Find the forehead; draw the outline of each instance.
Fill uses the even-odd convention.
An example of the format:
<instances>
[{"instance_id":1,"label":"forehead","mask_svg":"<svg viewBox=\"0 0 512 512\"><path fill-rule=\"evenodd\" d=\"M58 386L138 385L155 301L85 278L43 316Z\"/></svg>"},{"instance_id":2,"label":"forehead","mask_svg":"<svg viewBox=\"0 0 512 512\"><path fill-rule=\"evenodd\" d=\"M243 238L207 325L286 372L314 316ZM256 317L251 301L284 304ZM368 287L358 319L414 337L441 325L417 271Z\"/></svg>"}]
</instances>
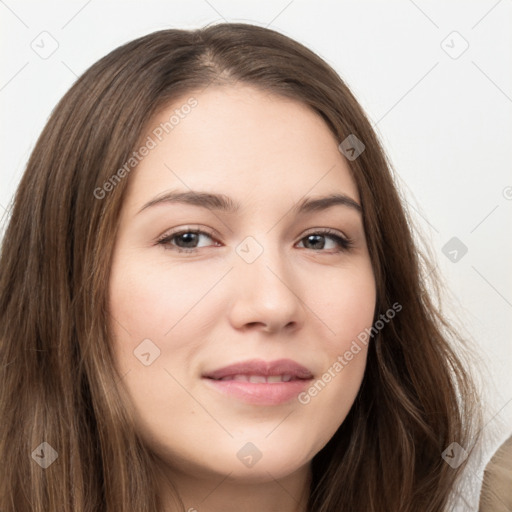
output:
<instances>
[{"instance_id":1,"label":"forehead","mask_svg":"<svg viewBox=\"0 0 512 512\"><path fill-rule=\"evenodd\" d=\"M250 86L239 85L209 86L203 91L192 92L181 97L157 113L145 128L141 141L153 140L154 146L140 162L130 178L130 201L139 206L153 196L169 189L189 189L221 192L242 201L257 198L282 201L288 197L297 200L305 195L343 192L358 201L358 192L347 163L338 149L338 141L321 117L306 105ZM193 108L183 107L194 104Z\"/></svg>"}]
</instances>

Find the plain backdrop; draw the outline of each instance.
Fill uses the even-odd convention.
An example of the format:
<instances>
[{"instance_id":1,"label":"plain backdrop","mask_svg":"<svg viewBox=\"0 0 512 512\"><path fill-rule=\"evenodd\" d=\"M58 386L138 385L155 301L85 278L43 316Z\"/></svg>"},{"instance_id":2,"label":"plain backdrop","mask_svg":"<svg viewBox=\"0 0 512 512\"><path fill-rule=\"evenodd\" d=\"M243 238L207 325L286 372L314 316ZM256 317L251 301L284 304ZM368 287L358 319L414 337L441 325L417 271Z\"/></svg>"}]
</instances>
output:
<instances>
[{"instance_id":1,"label":"plain backdrop","mask_svg":"<svg viewBox=\"0 0 512 512\"><path fill-rule=\"evenodd\" d=\"M142 35L164 28L195 28L221 20L248 22L275 29L305 44L332 65L351 88L372 121L394 166L407 206L427 240L451 294L447 313L458 318L462 329L473 337L478 347L480 363L488 370L482 380L487 393L486 432L493 435L487 456L512 430L512 347L510 341L512 310L512 246L510 224L512 205L511 141L512 137L512 4L509 0L453 1L398 0L385 2L373 1L282 0L237 2L233 0L151 1L141 2L88 0L59 2L1 0L0 9L2 30L0 92L1 116L0 212L4 219L30 153L54 106L82 72L115 47Z\"/></svg>"}]
</instances>

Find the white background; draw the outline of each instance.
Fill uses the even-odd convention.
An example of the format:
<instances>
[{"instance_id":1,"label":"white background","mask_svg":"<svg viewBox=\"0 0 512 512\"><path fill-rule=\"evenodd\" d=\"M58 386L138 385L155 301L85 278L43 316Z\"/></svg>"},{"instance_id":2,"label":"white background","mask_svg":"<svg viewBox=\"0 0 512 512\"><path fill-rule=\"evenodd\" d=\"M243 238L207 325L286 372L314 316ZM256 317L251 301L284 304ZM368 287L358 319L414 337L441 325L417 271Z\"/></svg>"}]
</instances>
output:
<instances>
[{"instance_id":1,"label":"white background","mask_svg":"<svg viewBox=\"0 0 512 512\"><path fill-rule=\"evenodd\" d=\"M512 345L510 341L512 310L512 247L510 225L512 202L511 144L512 138L512 4L511 0L453 1L398 0L394 1L249 1L219 0L120 2L93 0L54 2L2 0L0 4L2 31L0 91L1 118L0 212L4 217L35 141L57 101L90 65L122 43L162 28L195 28L217 21L243 21L273 28L305 44L335 68L355 94L370 117L392 161L411 212L427 239L451 291L452 311L478 345L480 361L488 368L483 380L487 394L487 433L495 432L489 454L512 430ZM455 264L441 250L455 236L468 248L468 252ZM58 45L55 53L43 59L32 47Z\"/></svg>"}]
</instances>

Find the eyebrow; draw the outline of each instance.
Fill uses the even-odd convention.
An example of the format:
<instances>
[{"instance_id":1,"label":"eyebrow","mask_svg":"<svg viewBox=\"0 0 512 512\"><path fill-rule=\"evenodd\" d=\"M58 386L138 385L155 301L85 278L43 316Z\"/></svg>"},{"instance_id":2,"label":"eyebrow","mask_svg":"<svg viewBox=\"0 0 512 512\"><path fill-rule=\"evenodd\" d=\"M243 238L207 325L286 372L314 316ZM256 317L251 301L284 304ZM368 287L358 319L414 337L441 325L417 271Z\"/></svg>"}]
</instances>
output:
<instances>
[{"instance_id":1,"label":"eyebrow","mask_svg":"<svg viewBox=\"0 0 512 512\"><path fill-rule=\"evenodd\" d=\"M170 191L155 197L143 206L138 213L153 206L163 204L185 204L202 207L211 210L233 214L238 212L241 208L240 204L224 194L217 194L192 190L188 191ZM355 210L360 213L362 212L362 206L350 197L344 194L335 193L327 196L316 198L306 198L293 206L292 210L296 215L304 214L316 211L321 211L337 205L345 206Z\"/></svg>"}]
</instances>

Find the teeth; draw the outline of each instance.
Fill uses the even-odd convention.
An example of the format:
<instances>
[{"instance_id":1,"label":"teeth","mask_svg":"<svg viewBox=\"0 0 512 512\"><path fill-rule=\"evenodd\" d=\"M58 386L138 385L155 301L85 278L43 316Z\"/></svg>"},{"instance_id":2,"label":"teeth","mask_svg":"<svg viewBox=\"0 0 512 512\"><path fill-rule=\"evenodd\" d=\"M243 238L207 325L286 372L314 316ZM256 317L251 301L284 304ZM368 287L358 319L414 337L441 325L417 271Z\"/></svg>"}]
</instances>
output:
<instances>
[{"instance_id":1,"label":"teeth","mask_svg":"<svg viewBox=\"0 0 512 512\"><path fill-rule=\"evenodd\" d=\"M232 377L228 377L228 379L236 381L243 381L248 382L249 380L249 376L247 375L236 375Z\"/></svg>"},{"instance_id":2,"label":"teeth","mask_svg":"<svg viewBox=\"0 0 512 512\"><path fill-rule=\"evenodd\" d=\"M249 380L250 383L264 383L266 382L266 378L265 376L251 375L248 380Z\"/></svg>"},{"instance_id":3,"label":"teeth","mask_svg":"<svg viewBox=\"0 0 512 512\"><path fill-rule=\"evenodd\" d=\"M271 383L288 382L293 379L292 375L287 374L283 375L278 375L270 376L254 375L238 374L236 375L223 377L217 380L224 381L237 381L255 383Z\"/></svg>"}]
</instances>

